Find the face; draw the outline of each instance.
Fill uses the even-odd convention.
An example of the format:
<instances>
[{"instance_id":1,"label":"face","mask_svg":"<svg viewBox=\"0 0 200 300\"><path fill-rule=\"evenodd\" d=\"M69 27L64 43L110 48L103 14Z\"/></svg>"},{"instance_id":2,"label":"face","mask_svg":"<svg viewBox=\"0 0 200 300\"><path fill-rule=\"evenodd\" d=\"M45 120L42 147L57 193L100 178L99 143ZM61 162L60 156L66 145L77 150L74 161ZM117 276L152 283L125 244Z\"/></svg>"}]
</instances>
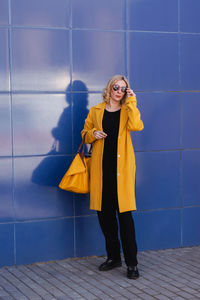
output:
<instances>
[{"instance_id":1,"label":"face","mask_svg":"<svg viewBox=\"0 0 200 300\"><path fill-rule=\"evenodd\" d=\"M117 81L113 84L113 85L111 89L111 99L114 101L120 102L124 96L126 91L125 92L126 86L126 84L124 80L119 80Z\"/></svg>"}]
</instances>

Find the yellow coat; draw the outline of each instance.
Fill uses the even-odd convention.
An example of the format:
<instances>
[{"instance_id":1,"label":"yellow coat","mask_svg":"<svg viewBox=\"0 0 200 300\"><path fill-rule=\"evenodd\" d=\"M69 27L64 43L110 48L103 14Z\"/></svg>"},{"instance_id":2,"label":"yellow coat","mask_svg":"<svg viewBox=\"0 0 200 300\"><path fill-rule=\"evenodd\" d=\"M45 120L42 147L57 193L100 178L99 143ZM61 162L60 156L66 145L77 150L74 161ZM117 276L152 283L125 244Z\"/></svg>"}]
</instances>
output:
<instances>
[{"instance_id":1,"label":"yellow coat","mask_svg":"<svg viewBox=\"0 0 200 300\"><path fill-rule=\"evenodd\" d=\"M130 131L140 131L144 128L142 120L140 118L140 113L137 107L136 97L128 97L126 103L122 105L121 109L119 131L118 137L117 160L117 181L118 199L119 211L122 212L136 210L135 191L135 171L136 173L135 157L131 138ZM93 143L90 174L90 209L101 211L102 195L102 164L104 144L104 139L96 140L93 134L95 130L103 131L102 126L102 122L105 106L105 101L91 108L85 122L84 128L81 133L83 137L86 132L85 143Z\"/></svg>"}]
</instances>

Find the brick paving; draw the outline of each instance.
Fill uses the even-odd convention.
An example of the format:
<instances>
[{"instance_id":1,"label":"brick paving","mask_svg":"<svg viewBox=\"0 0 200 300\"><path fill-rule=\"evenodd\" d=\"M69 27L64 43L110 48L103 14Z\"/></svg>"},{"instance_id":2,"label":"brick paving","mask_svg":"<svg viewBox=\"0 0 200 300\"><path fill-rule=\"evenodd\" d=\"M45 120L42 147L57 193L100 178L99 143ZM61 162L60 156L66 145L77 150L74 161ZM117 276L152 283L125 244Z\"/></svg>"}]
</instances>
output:
<instances>
[{"instance_id":1,"label":"brick paving","mask_svg":"<svg viewBox=\"0 0 200 300\"><path fill-rule=\"evenodd\" d=\"M90 299L88 300L126 299L141 300L139 299L149 300L153 299L166 300L172 299L177 300L185 299L190 300L195 300L200 299L200 246L183 248L141 252L138 254L140 278L136 280L131 280L126 277L126 267L124 261L122 267L106 272L102 272L98 271L98 265L104 261L105 257L96 257L69 259L44 263L40 263L10 267L4 267L0 269L0 299L8 300L10 299L25 300L29 299L34 300L42 299L47 300Z\"/></svg>"}]
</instances>

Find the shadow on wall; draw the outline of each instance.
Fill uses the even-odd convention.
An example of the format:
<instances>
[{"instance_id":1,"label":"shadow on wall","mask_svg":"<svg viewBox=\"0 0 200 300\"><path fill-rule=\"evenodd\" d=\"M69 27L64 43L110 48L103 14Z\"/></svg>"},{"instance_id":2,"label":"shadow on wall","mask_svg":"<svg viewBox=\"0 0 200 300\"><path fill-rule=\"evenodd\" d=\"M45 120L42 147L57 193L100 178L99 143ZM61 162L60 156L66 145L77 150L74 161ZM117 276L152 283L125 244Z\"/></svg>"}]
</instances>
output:
<instances>
[{"instance_id":1,"label":"shadow on wall","mask_svg":"<svg viewBox=\"0 0 200 300\"><path fill-rule=\"evenodd\" d=\"M67 108L64 109L58 121L57 126L53 128L51 132L54 139L53 145L50 150L45 156L45 157L40 163L34 170L32 174L32 182L39 185L52 186L57 187L63 176L66 171L66 166L63 166L63 158L59 156L65 154L69 148L67 136L68 136L67 132L71 126L70 122L73 122L72 131L73 138L72 153L76 152L81 141L81 135L80 133L83 128L85 119L86 119L88 112L87 106L88 104L88 90L86 86L82 81L77 80L72 83L72 86L69 85L66 91L66 96Z\"/></svg>"}]
</instances>

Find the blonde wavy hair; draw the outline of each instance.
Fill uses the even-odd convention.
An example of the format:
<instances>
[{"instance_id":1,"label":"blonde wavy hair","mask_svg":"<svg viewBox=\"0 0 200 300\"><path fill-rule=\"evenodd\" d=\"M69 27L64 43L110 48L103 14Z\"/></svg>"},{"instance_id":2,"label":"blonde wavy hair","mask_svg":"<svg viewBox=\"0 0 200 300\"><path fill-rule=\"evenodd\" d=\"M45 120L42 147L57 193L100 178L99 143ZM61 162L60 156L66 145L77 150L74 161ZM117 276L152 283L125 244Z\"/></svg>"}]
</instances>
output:
<instances>
[{"instance_id":1,"label":"blonde wavy hair","mask_svg":"<svg viewBox=\"0 0 200 300\"><path fill-rule=\"evenodd\" d=\"M103 100L107 103L109 103L111 95L111 90L113 86L117 81L122 80L126 83L126 87L129 88L130 88L130 85L128 80L125 76L121 75L116 75L112 77L111 77L108 82L106 87L105 87L104 91L102 95ZM127 94L125 93L123 98L122 98L120 102L121 102L121 104L125 103L127 96Z\"/></svg>"}]
</instances>

